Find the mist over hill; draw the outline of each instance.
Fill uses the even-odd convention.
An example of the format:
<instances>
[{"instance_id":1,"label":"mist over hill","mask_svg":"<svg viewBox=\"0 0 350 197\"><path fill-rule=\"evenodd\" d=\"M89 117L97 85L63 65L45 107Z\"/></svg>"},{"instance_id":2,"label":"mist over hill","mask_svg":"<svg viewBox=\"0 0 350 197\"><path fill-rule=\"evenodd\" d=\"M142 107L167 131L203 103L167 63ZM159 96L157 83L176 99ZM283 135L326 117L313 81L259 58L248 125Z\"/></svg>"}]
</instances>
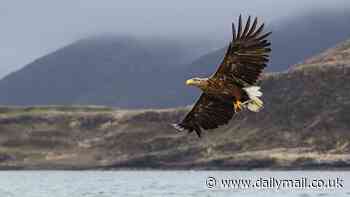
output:
<instances>
[{"instance_id":1,"label":"mist over hill","mask_svg":"<svg viewBox=\"0 0 350 197\"><path fill-rule=\"evenodd\" d=\"M156 40L138 40L132 37L114 36L97 36L81 40L36 60L22 69L7 76L0 81L0 89L2 93L0 97L0 103L12 105L67 104L92 104L109 105L127 107L141 107L153 102L149 92L155 91L154 87L161 85L160 80L161 73L170 69L176 66L180 66L187 62L192 60L194 55L184 47L174 41Z\"/></svg>"},{"instance_id":2,"label":"mist over hill","mask_svg":"<svg viewBox=\"0 0 350 197\"><path fill-rule=\"evenodd\" d=\"M350 26L348 25L350 18L350 12L346 12L342 10L332 11L321 11L313 12L290 18L285 21L271 25L265 28L266 31L272 31L272 34L270 38L272 45L272 49L270 61L267 71L282 71L287 69L291 66L295 64L301 63L304 59L319 53L324 50L334 46L338 43L350 38ZM226 48L223 48L204 55L189 66L189 70L195 72L207 75L215 70L213 66L219 63L225 52Z\"/></svg>"},{"instance_id":3,"label":"mist over hill","mask_svg":"<svg viewBox=\"0 0 350 197\"><path fill-rule=\"evenodd\" d=\"M319 53L324 50L334 46L338 43L350 38L350 25L349 27L350 13L348 10L341 10L329 11L325 10L321 11L317 11L303 15L298 16L285 21L281 24L273 25L272 28L273 33L271 37L273 43L273 47L270 66L270 71L282 71L295 64L301 63L304 59Z\"/></svg>"},{"instance_id":4,"label":"mist over hill","mask_svg":"<svg viewBox=\"0 0 350 197\"><path fill-rule=\"evenodd\" d=\"M199 93L198 89L186 87L183 82L190 77L199 76L207 76L214 72L224 53L224 48L208 53L199 57L199 51L203 52L203 48L199 50L194 50L184 41L153 39L140 39L127 36L119 36L103 35L80 40L74 43L38 59L19 70L8 75L0 81L0 105L61 105L80 104L105 105L123 108L160 108L189 105L194 102ZM340 41L350 37L350 27L348 23L350 16L350 12L327 11L311 13L292 18L265 29L274 31L271 38L272 46L272 55L270 64L267 70L272 71L282 71L324 49L333 46Z\"/></svg>"}]
</instances>

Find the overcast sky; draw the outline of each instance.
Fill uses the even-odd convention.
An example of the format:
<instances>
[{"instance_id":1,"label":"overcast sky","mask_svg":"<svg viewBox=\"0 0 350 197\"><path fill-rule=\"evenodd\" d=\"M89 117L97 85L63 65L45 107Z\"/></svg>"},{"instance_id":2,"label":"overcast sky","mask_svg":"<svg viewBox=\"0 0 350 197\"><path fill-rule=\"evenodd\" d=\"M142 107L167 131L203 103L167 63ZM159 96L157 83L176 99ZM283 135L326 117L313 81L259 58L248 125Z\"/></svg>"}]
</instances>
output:
<instances>
[{"instance_id":1,"label":"overcast sky","mask_svg":"<svg viewBox=\"0 0 350 197\"><path fill-rule=\"evenodd\" d=\"M350 0L248 0L221 0L217 1L209 0L127 0L59 0L55 1L41 0L22 1L16 0L0 0L0 77L21 67L39 57L81 38L106 32L113 33L132 34L138 36L188 37L199 37L211 39L228 36L230 24L240 13L259 16L269 23L277 23L288 17L294 16L311 10L322 9L339 9L349 8Z\"/></svg>"}]
</instances>

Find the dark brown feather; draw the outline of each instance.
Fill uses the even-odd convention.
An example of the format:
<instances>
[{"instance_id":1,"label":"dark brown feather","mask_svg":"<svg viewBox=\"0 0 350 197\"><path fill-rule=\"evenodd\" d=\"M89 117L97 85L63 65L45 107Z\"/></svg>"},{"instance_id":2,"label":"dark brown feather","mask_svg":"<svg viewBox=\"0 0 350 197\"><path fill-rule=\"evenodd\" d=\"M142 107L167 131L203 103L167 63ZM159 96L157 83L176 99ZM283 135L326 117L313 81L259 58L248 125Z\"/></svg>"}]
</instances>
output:
<instances>
[{"instance_id":1,"label":"dark brown feather","mask_svg":"<svg viewBox=\"0 0 350 197\"><path fill-rule=\"evenodd\" d=\"M254 20L253 24L249 31L247 35L247 37L250 37L251 35L255 30L258 22L257 18L257 16Z\"/></svg>"},{"instance_id":2,"label":"dark brown feather","mask_svg":"<svg viewBox=\"0 0 350 197\"><path fill-rule=\"evenodd\" d=\"M203 93L198 100L191 110L186 116L182 122L173 126L180 131L184 130L188 130L189 133L195 131L198 136L201 137L201 128L206 130L209 129L214 129L221 125L226 124L229 122L235 112L233 106L232 99L225 99L219 98L213 95L209 95L205 93Z\"/></svg>"},{"instance_id":3,"label":"dark brown feather","mask_svg":"<svg viewBox=\"0 0 350 197\"><path fill-rule=\"evenodd\" d=\"M246 26L245 27L243 32L242 37L246 37L246 35L248 32L250 26L251 16L249 16L247 22Z\"/></svg>"},{"instance_id":4,"label":"dark brown feather","mask_svg":"<svg viewBox=\"0 0 350 197\"><path fill-rule=\"evenodd\" d=\"M213 74L211 78L221 80L222 78L237 79L243 80L244 84L238 84L243 86L246 85L254 85L258 79L263 70L266 66L269 59L269 52L272 50L269 48L271 44L267 39L271 32L263 33L264 28L264 24L261 24L257 30L258 21L256 17L253 23L251 26L251 20L249 16L242 34L242 19L240 15L238 25L238 34L232 37L235 38L231 41L223 59L223 60L215 74ZM227 83L235 83L235 81L231 81ZM235 31L232 32L235 34Z\"/></svg>"},{"instance_id":5,"label":"dark brown feather","mask_svg":"<svg viewBox=\"0 0 350 197\"><path fill-rule=\"evenodd\" d=\"M232 23L232 39L235 40L236 38L236 31L234 23Z\"/></svg>"},{"instance_id":6,"label":"dark brown feather","mask_svg":"<svg viewBox=\"0 0 350 197\"><path fill-rule=\"evenodd\" d=\"M238 31L236 38L239 39L241 38L242 28L242 19L240 14L239 18Z\"/></svg>"}]
</instances>

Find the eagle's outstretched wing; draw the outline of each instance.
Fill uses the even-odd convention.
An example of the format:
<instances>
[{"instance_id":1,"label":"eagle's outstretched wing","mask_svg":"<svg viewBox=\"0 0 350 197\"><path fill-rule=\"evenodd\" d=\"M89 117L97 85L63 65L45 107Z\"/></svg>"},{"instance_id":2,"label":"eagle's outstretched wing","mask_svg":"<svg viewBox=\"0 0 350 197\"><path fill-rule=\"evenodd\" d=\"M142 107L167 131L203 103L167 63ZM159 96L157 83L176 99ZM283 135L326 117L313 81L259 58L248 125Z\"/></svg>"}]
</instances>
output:
<instances>
[{"instance_id":1,"label":"eagle's outstretched wing","mask_svg":"<svg viewBox=\"0 0 350 197\"><path fill-rule=\"evenodd\" d=\"M250 15L244 28L242 22L242 18L243 17L239 16L238 28L237 32L234 24L232 22L232 32L233 38L229 45L225 55L219 67L216 72L212 76L213 79L223 79L237 83L243 86L255 84L260 75L262 71L266 66L269 56L269 52L272 50L268 47L272 44L266 39L272 32L264 33L263 34L264 24L261 24L258 28L258 20L259 19L255 18L251 26L251 19Z\"/></svg>"},{"instance_id":2,"label":"eagle's outstretched wing","mask_svg":"<svg viewBox=\"0 0 350 197\"><path fill-rule=\"evenodd\" d=\"M216 128L221 125L226 124L229 122L235 112L232 101L223 99L204 93L202 94L195 104L190 112L186 116L182 122L178 124L172 124L178 131L188 130L189 133L195 131L200 138L201 132L201 128L205 129L212 129Z\"/></svg>"}]
</instances>

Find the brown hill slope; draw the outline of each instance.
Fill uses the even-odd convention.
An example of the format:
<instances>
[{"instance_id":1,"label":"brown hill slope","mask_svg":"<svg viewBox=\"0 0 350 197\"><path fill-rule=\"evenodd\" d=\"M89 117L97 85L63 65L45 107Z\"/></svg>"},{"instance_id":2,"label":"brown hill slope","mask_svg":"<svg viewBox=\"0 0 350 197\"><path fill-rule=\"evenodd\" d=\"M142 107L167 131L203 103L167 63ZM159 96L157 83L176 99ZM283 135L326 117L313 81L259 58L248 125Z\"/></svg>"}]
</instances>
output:
<instances>
[{"instance_id":1,"label":"brown hill slope","mask_svg":"<svg viewBox=\"0 0 350 197\"><path fill-rule=\"evenodd\" d=\"M296 64L295 69L300 69L313 66L349 66L350 64L350 40L341 43L337 45L333 48L331 48L323 52L322 53L312 57L305 60L303 64L297 65Z\"/></svg>"},{"instance_id":2,"label":"brown hill slope","mask_svg":"<svg viewBox=\"0 0 350 197\"><path fill-rule=\"evenodd\" d=\"M216 130L205 132L203 138L199 139L194 134L178 133L169 125L181 119L189 108L184 108L161 110L113 110L108 108L64 107L0 108L0 164L4 169L13 168L56 168L70 169L93 168L185 168L234 169L267 168L297 168L350 167L350 77L349 56L344 56L340 63L330 58L340 56L348 49L342 47L329 50L331 55L321 55L305 62L319 66L300 65L288 72L266 75L261 82L264 93L265 109L259 113L244 112L237 115L229 125ZM332 66L322 66L323 62L332 62Z\"/></svg>"}]
</instances>

